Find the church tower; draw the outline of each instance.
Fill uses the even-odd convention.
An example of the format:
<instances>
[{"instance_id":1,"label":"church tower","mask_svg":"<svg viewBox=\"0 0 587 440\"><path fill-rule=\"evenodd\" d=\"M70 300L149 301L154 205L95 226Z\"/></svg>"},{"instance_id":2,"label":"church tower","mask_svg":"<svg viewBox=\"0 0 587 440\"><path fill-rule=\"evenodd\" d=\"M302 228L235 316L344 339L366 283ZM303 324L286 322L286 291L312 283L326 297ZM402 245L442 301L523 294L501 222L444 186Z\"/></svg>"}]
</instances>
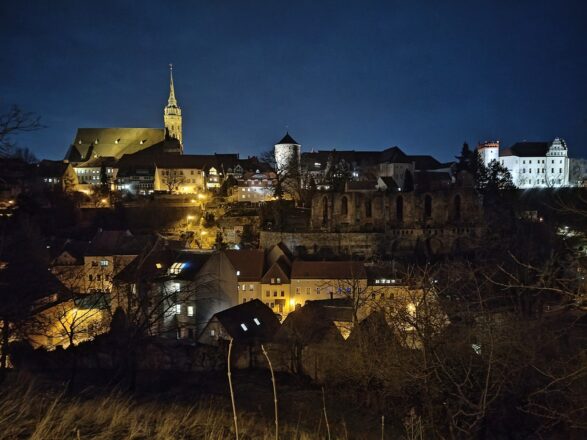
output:
<instances>
[{"instance_id":1,"label":"church tower","mask_svg":"<svg viewBox=\"0 0 587 440\"><path fill-rule=\"evenodd\" d=\"M181 109L178 105L175 95L173 77L172 65L170 63L170 91L167 105L164 109L164 125L166 133L166 137L177 139L179 141L181 150L183 151L182 128L182 120Z\"/></svg>"}]
</instances>

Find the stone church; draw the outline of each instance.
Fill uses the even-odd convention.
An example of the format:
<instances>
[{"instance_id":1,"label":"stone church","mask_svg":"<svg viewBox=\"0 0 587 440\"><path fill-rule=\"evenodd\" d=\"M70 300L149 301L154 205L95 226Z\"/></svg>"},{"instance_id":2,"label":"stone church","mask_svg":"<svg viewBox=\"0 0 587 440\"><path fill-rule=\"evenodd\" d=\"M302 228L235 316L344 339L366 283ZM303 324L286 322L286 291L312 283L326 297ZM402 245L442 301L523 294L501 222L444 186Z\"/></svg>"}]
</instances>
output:
<instances>
[{"instance_id":1,"label":"stone church","mask_svg":"<svg viewBox=\"0 0 587 440\"><path fill-rule=\"evenodd\" d=\"M183 154L182 121L182 113L175 95L172 66L170 66L170 88L168 102L164 109L163 120L164 128L78 128L73 142L69 148L65 157L66 160L75 164L88 162L94 159L106 157L117 160L126 154L131 154L148 149L156 149L167 153Z\"/></svg>"}]
</instances>

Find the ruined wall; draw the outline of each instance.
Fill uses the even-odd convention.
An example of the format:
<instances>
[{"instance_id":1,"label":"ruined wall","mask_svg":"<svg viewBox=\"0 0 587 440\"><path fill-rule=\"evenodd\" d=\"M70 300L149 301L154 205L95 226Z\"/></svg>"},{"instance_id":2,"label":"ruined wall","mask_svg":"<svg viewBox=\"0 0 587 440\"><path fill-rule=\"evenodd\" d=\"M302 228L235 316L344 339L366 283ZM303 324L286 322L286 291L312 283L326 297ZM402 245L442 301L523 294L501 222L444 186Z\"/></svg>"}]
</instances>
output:
<instances>
[{"instance_id":1,"label":"ruined wall","mask_svg":"<svg viewBox=\"0 0 587 440\"><path fill-rule=\"evenodd\" d=\"M384 232L391 228L413 228L454 226L458 227L476 225L482 223L482 202L472 188L455 187L453 188L422 192L405 192L388 193L377 191L361 191L340 193L330 192L318 192L312 200L311 229L332 232L356 232L375 231Z\"/></svg>"},{"instance_id":2,"label":"ruined wall","mask_svg":"<svg viewBox=\"0 0 587 440\"><path fill-rule=\"evenodd\" d=\"M426 255L439 255L472 250L477 246L477 242L484 232L484 226L474 226L456 227L438 228L398 228L383 232L286 232L260 231L260 247L266 250L282 241L296 256L323 254L327 255L331 254L345 256L355 255L367 258L379 255L398 256L409 256L418 253Z\"/></svg>"}]
</instances>

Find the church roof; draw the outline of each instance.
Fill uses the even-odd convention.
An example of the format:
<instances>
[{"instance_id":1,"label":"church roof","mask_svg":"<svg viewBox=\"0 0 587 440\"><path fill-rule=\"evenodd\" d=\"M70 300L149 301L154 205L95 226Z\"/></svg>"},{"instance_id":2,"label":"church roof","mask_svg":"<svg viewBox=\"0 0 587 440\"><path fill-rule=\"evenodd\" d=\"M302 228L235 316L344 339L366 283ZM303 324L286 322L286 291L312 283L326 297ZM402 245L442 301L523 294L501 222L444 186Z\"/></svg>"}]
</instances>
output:
<instances>
[{"instance_id":1,"label":"church roof","mask_svg":"<svg viewBox=\"0 0 587 440\"><path fill-rule=\"evenodd\" d=\"M530 157L544 157L548 151L551 144L550 142L518 142L510 147L505 149L499 156L507 156Z\"/></svg>"},{"instance_id":2,"label":"church roof","mask_svg":"<svg viewBox=\"0 0 587 440\"><path fill-rule=\"evenodd\" d=\"M107 156L114 157L117 159L121 158L124 154L131 154L148 148L165 140L165 130L162 128L78 128L74 141L65 158L72 162L86 161L94 157Z\"/></svg>"},{"instance_id":3,"label":"church roof","mask_svg":"<svg viewBox=\"0 0 587 440\"><path fill-rule=\"evenodd\" d=\"M76 165L76 168L95 168L104 166L107 167L115 167L117 163L117 159L113 157L109 156L99 156L101 157L92 158L85 162Z\"/></svg>"},{"instance_id":4,"label":"church roof","mask_svg":"<svg viewBox=\"0 0 587 440\"><path fill-rule=\"evenodd\" d=\"M299 145L291 136L287 131L285 135L276 145L283 144L294 144Z\"/></svg>"}]
</instances>

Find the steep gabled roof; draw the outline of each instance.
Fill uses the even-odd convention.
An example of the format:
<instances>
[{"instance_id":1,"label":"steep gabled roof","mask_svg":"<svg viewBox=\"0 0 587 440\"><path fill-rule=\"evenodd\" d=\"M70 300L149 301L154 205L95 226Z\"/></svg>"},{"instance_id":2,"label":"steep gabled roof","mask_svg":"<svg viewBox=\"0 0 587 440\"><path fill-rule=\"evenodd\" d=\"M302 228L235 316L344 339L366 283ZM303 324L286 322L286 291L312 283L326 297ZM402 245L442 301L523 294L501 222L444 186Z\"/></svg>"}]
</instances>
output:
<instances>
[{"instance_id":1,"label":"steep gabled roof","mask_svg":"<svg viewBox=\"0 0 587 440\"><path fill-rule=\"evenodd\" d=\"M249 342L254 341L263 342L272 340L280 327L280 323L273 311L260 300L255 299L251 301L235 306L215 314L212 319L216 318L222 325L228 334L237 342Z\"/></svg>"},{"instance_id":2,"label":"steep gabled roof","mask_svg":"<svg viewBox=\"0 0 587 440\"><path fill-rule=\"evenodd\" d=\"M356 261L303 261L297 260L292 263L291 275L291 279L329 279L340 280L363 279L367 279L367 274L363 263Z\"/></svg>"},{"instance_id":3,"label":"steep gabled roof","mask_svg":"<svg viewBox=\"0 0 587 440\"><path fill-rule=\"evenodd\" d=\"M271 247L267 253L266 259L267 261L267 265L270 266L277 262L281 257L285 258L288 265L291 266L291 261L293 260L293 256L287 247L283 242L279 242L279 243Z\"/></svg>"},{"instance_id":4,"label":"steep gabled roof","mask_svg":"<svg viewBox=\"0 0 587 440\"><path fill-rule=\"evenodd\" d=\"M117 160L115 157L107 156L100 157L92 158L85 162L76 165L76 168L88 168L92 167L93 168L105 166L106 167L115 167L117 164Z\"/></svg>"},{"instance_id":5,"label":"steep gabled roof","mask_svg":"<svg viewBox=\"0 0 587 440\"><path fill-rule=\"evenodd\" d=\"M286 284L290 282L289 271L290 273L290 267L287 260L285 256L281 256L267 271L262 278L262 282L266 284L270 284L271 280L276 278L280 278L280 284Z\"/></svg>"},{"instance_id":6,"label":"steep gabled roof","mask_svg":"<svg viewBox=\"0 0 587 440\"><path fill-rule=\"evenodd\" d=\"M384 150L380 153L380 161L388 163L411 163L410 159L399 147L395 146L396 147L391 147Z\"/></svg>"},{"instance_id":7,"label":"steep gabled roof","mask_svg":"<svg viewBox=\"0 0 587 440\"><path fill-rule=\"evenodd\" d=\"M447 166L450 166L450 164L444 164L440 162L433 157L429 155L409 155L408 157L415 165L415 170L419 171L443 169Z\"/></svg>"},{"instance_id":8,"label":"steep gabled roof","mask_svg":"<svg viewBox=\"0 0 587 440\"><path fill-rule=\"evenodd\" d=\"M162 128L78 128L75 138L70 149L65 159L72 161L87 160L94 156L106 156L119 158L126 154L131 154L144 149L148 148L165 140L165 130Z\"/></svg>"},{"instance_id":9,"label":"steep gabled roof","mask_svg":"<svg viewBox=\"0 0 587 440\"><path fill-rule=\"evenodd\" d=\"M249 250L227 250L223 251L233 266L235 270L239 272L238 279L240 281L260 281L263 275L264 265L264 250L251 249Z\"/></svg>"}]
</instances>

